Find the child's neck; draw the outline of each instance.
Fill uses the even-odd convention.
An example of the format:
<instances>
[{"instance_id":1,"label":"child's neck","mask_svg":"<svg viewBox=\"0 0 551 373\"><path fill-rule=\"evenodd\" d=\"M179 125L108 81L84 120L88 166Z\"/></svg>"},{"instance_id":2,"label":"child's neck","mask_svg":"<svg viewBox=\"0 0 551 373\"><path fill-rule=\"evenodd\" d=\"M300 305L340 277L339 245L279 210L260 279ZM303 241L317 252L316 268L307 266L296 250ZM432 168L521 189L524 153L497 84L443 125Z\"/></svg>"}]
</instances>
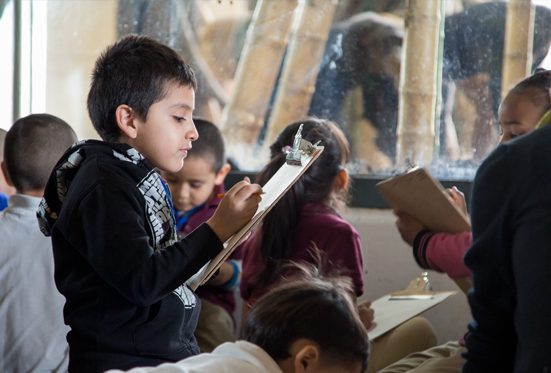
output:
<instances>
[{"instance_id":1,"label":"child's neck","mask_svg":"<svg viewBox=\"0 0 551 373\"><path fill-rule=\"evenodd\" d=\"M38 190L31 190L20 192L19 191L16 193L29 196L42 198L44 194L44 190L40 189L36 189Z\"/></svg>"}]
</instances>

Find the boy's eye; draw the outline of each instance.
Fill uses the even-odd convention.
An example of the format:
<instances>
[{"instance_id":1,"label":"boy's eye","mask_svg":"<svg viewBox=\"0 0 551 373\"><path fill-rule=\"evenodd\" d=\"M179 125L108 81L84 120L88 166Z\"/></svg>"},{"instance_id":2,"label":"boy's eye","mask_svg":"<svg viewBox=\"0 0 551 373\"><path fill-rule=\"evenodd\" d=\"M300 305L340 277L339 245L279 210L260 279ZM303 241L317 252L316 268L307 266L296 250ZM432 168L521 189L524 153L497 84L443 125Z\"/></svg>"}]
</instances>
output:
<instances>
[{"instance_id":1,"label":"boy's eye","mask_svg":"<svg viewBox=\"0 0 551 373\"><path fill-rule=\"evenodd\" d=\"M511 133L511 138L513 138L521 136L527 133L525 132L527 131L518 131L514 133Z\"/></svg>"},{"instance_id":2,"label":"boy's eye","mask_svg":"<svg viewBox=\"0 0 551 373\"><path fill-rule=\"evenodd\" d=\"M191 188L195 189L199 189L200 188L203 186L203 183L201 182L190 183Z\"/></svg>"},{"instance_id":3,"label":"boy's eye","mask_svg":"<svg viewBox=\"0 0 551 373\"><path fill-rule=\"evenodd\" d=\"M173 116L176 121L178 122L182 122L183 121L187 119L184 117L177 116Z\"/></svg>"}]
</instances>

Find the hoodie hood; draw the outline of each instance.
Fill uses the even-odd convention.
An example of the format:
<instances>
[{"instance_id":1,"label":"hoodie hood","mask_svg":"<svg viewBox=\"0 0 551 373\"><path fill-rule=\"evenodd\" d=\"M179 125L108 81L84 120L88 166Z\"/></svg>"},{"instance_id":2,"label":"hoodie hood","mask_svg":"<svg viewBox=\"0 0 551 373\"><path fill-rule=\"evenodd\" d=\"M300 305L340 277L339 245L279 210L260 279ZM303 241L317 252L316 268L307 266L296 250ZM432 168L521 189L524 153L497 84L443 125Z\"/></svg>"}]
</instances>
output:
<instances>
[{"instance_id":1,"label":"hoodie hood","mask_svg":"<svg viewBox=\"0 0 551 373\"><path fill-rule=\"evenodd\" d=\"M37 212L37 216L40 229L44 235L50 236L53 226L57 220L62 208L63 202L69 188L75 176L83 163L88 159L101 153L114 157L120 160L138 164L144 161L144 157L135 149L126 144L116 143L110 143L94 140L84 140L75 144L65 152L54 168L47 183L44 193L44 197L41 201Z\"/></svg>"}]
</instances>

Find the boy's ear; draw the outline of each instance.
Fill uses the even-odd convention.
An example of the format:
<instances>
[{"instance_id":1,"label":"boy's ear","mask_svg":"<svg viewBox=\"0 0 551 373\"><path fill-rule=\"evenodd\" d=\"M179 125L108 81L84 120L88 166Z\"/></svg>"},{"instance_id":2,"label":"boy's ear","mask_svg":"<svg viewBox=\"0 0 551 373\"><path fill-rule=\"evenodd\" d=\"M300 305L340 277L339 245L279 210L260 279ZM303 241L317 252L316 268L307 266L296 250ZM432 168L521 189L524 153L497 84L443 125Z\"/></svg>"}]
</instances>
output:
<instances>
[{"instance_id":1,"label":"boy's ear","mask_svg":"<svg viewBox=\"0 0 551 373\"><path fill-rule=\"evenodd\" d=\"M343 169L340 169L335 180L334 184L334 188L337 190L347 190L349 186L349 180L350 180L348 172L345 168L341 168Z\"/></svg>"},{"instance_id":2,"label":"boy's ear","mask_svg":"<svg viewBox=\"0 0 551 373\"><path fill-rule=\"evenodd\" d=\"M5 161L2 161L0 164L1 171L7 185L14 188L15 187L13 183L10 178Z\"/></svg>"},{"instance_id":3,"label":"boy's ear","mask_svg":"<svg viewBox=\"0 0 551 373\"><path fill-rule=\"evenodd\" d=\"M135 139L137 135L138 128L137 126L135 114L130 106L123 104L118 106L115 113L116 117L117 124L120 130L122 135L131 139Z\"/></svg>"},{"instance_id":4,"label":"boy's ear","mask_svg":"<svg viewBox=\"0 0 551 373\"><path fill-rule=\"evenodd\" d=\"M320 356L320 352L318 348L315 344L311 343L304 343L298 350L294 355L294 373L315 372L319 367Z\"/></svg>"},{"instance_id":5,"label":"boy's ear","mask_svg":"<svg viewBox=\"0 0 551 373\"><path fill-rule=\"evenodd\" d=\"M216 176L215 180L215 184L218 185L222 184L224 182L225 178L231 169L231 166L227 163L223 165L217 173Z\"/></svg>"}]
</instances>

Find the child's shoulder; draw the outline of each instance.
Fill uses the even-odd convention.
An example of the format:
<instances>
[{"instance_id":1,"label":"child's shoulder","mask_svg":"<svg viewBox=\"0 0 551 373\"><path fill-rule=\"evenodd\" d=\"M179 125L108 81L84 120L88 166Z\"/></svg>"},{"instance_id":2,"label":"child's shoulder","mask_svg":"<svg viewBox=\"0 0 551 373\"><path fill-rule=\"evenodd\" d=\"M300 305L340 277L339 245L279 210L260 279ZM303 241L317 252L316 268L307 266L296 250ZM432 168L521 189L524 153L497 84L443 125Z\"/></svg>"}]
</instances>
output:
<instances>
[{"instance_id":1,"label":"child's shoulder","mask_svg":"<svg viewBox=\"0 0 551 373\"><path fill-rule=\"evenodd\" d=\"M329 230L333 232L338 231L343 231L355 233L356 231L352 224L345 219L333 209L322 204L317 204L311 203L305 205L301 211L300 224L306 226L311 226L316 227L316 230L321 231Z\"/></svg>"},{"instance_id":2,"label":"child's shoulder","mask_svg":"<svg viewBox=\"0 0 551 373\"><path fill-rule=\"evenodd\" d=\"M141 170L138 173L140 177L143 173L151 171L150 167L145 166L144 157L131 147L125 144L109 143L101 141L88 140L75 147L72 152L67 157L67 163L72 165L68 166L80 174L89 173L93 173L103 177L118 177L131 175L137 171L134 170ZM63 165L57 169L65 167Z\"/></svg>"},{"instance_id":3,"label":"child's shoulder","mask_svg":"<svg viewBox=\"0 0 551 373\"><path fill-rule=\"evenodd\" d=\"M134 187L150 173L156 173L153 169L143 163L143 157L132 148L124 144L115 144L92 140L88 140L75 145L65 154L56 167L53 180L48 181L55 183L57 189L65 189L75 196L87 193L100 185L108 186L114 189L118 187L125 188Z\"/></svg>"}]
</instances>

